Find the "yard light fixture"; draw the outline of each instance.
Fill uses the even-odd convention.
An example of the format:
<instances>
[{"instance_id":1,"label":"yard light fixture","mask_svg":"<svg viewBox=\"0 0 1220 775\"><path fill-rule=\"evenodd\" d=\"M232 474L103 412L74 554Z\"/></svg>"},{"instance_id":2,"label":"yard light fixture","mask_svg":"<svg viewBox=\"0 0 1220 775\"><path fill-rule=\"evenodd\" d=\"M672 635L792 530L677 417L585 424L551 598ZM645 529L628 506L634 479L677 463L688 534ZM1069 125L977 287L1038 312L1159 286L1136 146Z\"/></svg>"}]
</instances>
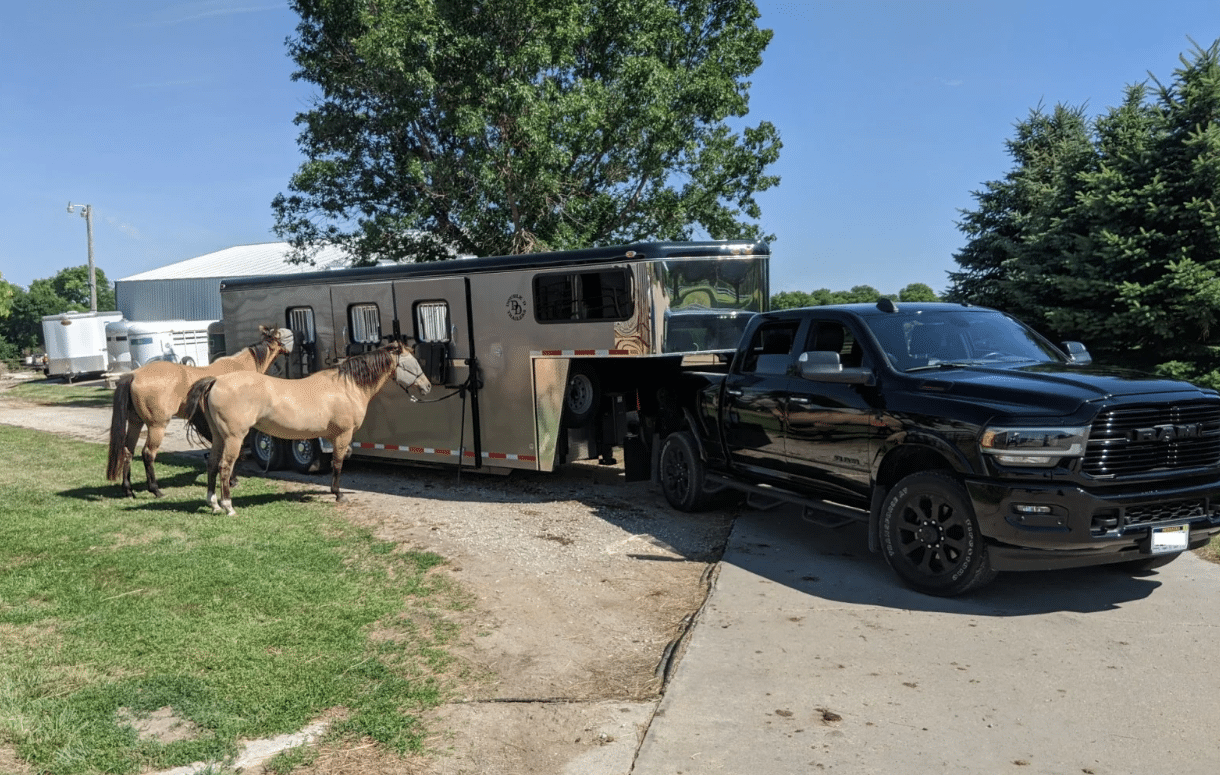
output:
<instances>
[{"instance_id":1,"label":"yard light fixture","mask_svg":"<svg viewBox=\"0 0 1220 775\"><path fill-rule=\"evenodd\" d=\"M81 217L86 220L87 228L89 284L90 290L90 311L97 312L97 301L96 278L93 248L92 213L91 204L75 205L70 201L67 206L67 210L70 215L77 208L81 209Z\"/></svg>"}]
</instances>

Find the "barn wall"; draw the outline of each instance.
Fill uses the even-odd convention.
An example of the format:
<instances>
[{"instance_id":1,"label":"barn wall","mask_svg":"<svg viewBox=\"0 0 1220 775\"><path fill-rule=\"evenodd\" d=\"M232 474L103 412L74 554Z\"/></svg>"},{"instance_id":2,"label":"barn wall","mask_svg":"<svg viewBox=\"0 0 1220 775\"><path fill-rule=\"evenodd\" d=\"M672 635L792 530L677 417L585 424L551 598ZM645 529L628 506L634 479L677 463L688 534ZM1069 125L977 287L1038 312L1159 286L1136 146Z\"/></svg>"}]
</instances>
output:
<instances>
[{"instance_id":1,"label":"barn wall","mask_svg":"<svg viewBox=\"0 0 1220 775\"><path fill-rule=\"evenodd\" d=\"M221 278L195 278L191 279L123 280L115 281L116 305L126 319L132 321L152 321L182 319L191 320L216 320L221 318L221 302L219 290Z\"/></svg>"}]
</instances>

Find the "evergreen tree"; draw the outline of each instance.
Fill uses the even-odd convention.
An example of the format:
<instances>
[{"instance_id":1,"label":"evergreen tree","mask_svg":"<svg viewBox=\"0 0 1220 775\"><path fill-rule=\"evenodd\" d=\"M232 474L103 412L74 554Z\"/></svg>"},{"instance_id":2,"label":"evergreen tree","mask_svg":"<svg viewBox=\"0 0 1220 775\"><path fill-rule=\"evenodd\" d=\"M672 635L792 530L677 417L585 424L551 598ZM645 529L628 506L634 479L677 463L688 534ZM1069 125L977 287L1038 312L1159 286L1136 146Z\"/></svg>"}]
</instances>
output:
<instances>
[{"instance_id":1,"label":"evergreen tree","mask_svg":"<svg viewBox=\"0 0 1220 775\"><path fill-rule=\"evenodd\" d=\"M1001 181L991 183L975 195L979 208L965 214L960 226L969 241L955 257L963 271L951 273L950 298L1004 308L1034 323L1055 339L1083 339L1099 361L1143 367L1220 384L1215 326L1220 307L1220 216L1216 212L1220 182L1220 43L1206 49L1196 46L1192 57L1183 56L1171 82L1128 86L1121 104L1087 125L1080 110L1057 108L1049 117L1035 109L1009 145L1015 168Z\"/></svg>"}]
</instances>

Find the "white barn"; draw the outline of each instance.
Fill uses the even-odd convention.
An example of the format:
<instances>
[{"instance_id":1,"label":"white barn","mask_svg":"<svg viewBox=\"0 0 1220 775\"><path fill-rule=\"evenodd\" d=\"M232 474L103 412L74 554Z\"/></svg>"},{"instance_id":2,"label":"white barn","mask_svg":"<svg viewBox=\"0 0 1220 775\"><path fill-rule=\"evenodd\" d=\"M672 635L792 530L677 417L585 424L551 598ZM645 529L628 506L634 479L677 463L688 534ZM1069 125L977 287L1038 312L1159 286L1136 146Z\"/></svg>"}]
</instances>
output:
<instances>
[{"instance_id":1,"label":"white barn","mask_svg":"<svg viewBox=\"0 0 1220 775\"><path fill-rule=\"evenodd\" d=\"M315 257L315 265L294 265L286 261L291 248L286 241L235 246L120 279L115 281L116 307L127 321L194 320L217 320L221 318L220 281L225 278L251 276L290 274L349 266L348 256L336 247L323 248Z\"/></svg>"}]
</instances>

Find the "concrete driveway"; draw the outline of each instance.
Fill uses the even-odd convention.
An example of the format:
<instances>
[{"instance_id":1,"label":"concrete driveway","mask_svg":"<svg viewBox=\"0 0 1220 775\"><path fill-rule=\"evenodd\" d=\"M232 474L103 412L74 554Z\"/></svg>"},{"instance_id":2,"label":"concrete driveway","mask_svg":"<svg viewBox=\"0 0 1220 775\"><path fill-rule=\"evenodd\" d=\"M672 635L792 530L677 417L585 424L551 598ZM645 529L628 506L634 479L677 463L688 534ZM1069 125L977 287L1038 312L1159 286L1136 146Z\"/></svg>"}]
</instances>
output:
<instances>
[{"instance_id":1,"label":"concrete driveway","mask_svg":"<svg viewBox=\"0 0 1220 775\"><path fill-rule=\"evenodd\" d=\"M638 754L632 775L844 773L971 773L1133 775L1215 773L1220 745L1220 567L1188 554L1160 570L1137 578L1106 568L1004 576L971 598L945 600L923 596L901 587L880 556L867 552L865 531L857 526L834 531L804 523L790 508L768 512L749 511L738 519L713 591Z\"/></svg>"}]
</instances>

